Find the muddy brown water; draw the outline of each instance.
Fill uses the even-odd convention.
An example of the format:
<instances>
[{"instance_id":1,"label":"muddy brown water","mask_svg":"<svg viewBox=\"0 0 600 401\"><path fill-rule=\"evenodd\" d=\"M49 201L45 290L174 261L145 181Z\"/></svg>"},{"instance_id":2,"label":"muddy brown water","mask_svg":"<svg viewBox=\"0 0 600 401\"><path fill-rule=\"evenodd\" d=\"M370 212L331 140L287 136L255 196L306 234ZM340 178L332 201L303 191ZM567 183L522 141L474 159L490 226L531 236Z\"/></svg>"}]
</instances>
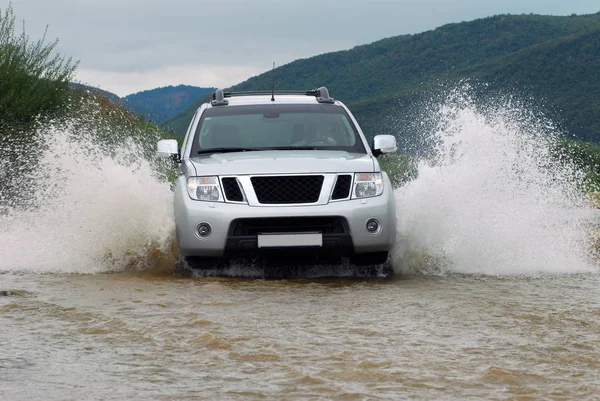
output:
<instances>
[{"instance_id":1,"label":"muddy brown water","mask_svg":"<svg viewBox=\"0 0 600 401\"><path fill-rule=\"evenodd\" d=\"M478 399L503 400L555 399L560 400L600 399L600 275L592 274L522 278L501 278L456 275L385 279L270 280L234 278L187 278L167 274L133 273L82 275L0 273L0 386L0 400L233 400L256 399L279 400Z\"/></svg>"}]
</instances>

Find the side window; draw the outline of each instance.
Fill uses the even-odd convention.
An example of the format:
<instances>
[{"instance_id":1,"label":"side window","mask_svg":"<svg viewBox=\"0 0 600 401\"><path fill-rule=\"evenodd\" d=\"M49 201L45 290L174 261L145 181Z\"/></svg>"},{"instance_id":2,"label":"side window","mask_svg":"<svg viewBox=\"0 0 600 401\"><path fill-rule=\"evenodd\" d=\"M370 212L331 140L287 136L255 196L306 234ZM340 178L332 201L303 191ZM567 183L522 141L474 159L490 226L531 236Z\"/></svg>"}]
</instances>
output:
<instances>
[{"instance_id":1,"label":"side window","mask_svg":"<svg viewBox=\"0 0 600 401\"><path fill-rule=\"evenodd\" d=\"M207 148L211 147L209 142L209 133L211 132L211 128L213 124L212 117L206 117L203 121L199 131L197 135L197 139L199 143L201 149L203 148Z\"/></svg>"},{"instance_id":2,"label":"side window","mask_svg":"<svg viewBox=\"0 0 600 401\"><path fill-rule=\"evenodd\" d=\"M184 153L189 143L191 142L194 135L194 128L201 113L198 111L196 111L189 125L180 151L181 151L182 155Z\"/></svg>"},{"instance_id":3,"label":"side window","mask_svg":"<svg viewBox=\"0 0 600 401\"><path fill-rule=\"evenodd\" d=\"M341 122L341 126L343 126L344 127L339 129L343 132L343 136L345 136L345 145L348 146L354 146L356 143L356 135L354 130L348 118L342 117L340 118Z\"/></svg>"}]
</instances>

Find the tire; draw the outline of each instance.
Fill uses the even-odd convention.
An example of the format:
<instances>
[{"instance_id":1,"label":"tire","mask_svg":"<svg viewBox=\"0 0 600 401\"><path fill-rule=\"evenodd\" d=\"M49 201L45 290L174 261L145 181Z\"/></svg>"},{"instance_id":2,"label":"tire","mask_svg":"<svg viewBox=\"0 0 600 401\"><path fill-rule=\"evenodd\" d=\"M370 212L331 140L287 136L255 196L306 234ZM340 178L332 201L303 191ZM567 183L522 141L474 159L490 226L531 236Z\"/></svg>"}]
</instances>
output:
<instances>
[{"instance_id":1,"label":"tire","mask_svg":"<svg viewBox=\"0 0 600 401\"><path fill-rule=\"evenodd\" d=\"M182 258L183 263L188 269L197 270L203 270L214 269L218 267L221 261L217 258L192 256Z\"/></svg>"},{"instance_id":2,"label":"tire","mask_svg":"<svg viewBox=\"0 0 600 401\"><path fill-rule=\"evenodd\" d=\"M388 252L373 252L371 253L357 254L353 255L350 259L350 263L357 266L363 266L380 265L386 263L388 260Z\"/></svg>"},{"instance_id":3,"label":"tire","mask_svg":"<svg viewBox=\"0 0 600 401\"><path fill-rule=\"evenodd\" d=\"M186 262L182 259L181 259L176 262L174 272L177 275L185 277L189 277L192 276L193 272L188 266Z\"/></svg>"},{"instance_id":4,"label":"tire","mask_svg":"<svg viewBox=\"0 0 600 401\"><path fill-rule=\"evenodd\" d=\"M174 273L184 277L192 277L209 275L212 276L214 271L220 267L222 267L221 262L218 258L210 258L198 257L192 256L194 257L183 257L176 263Z\"/></svg>"}]
</instances>

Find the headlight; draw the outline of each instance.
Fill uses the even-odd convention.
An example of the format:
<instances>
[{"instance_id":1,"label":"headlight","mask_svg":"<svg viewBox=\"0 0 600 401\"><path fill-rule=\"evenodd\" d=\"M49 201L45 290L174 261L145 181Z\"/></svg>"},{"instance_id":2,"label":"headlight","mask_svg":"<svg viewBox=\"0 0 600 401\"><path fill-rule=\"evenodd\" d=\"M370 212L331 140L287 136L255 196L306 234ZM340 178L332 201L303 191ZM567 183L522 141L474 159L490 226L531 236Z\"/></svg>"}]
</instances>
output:
<instances>
[{"instance_id":1,"label":"headlight","mask_svg":"<svg viewBox=\"0 0 600 401\"><path fill-rule=\"evenodd\" d=\"M364 198L378 196L383 193L383 182L382 173L356 173L354 179L354 185L352 193L352 199L360 198Z\"/></svg>"},{"instance_id":2,"label":"headlight","mask_svg":"<svg viewBox=\"0 0 600 401\"><path fill-rule=\"evenodd\" d=\"M187 181L187 190L190 197L195 200L218 202L223 202L223 198L218 177L214 176L209 176L207 177L189 177Z\"/></svg>"}]
</instances>

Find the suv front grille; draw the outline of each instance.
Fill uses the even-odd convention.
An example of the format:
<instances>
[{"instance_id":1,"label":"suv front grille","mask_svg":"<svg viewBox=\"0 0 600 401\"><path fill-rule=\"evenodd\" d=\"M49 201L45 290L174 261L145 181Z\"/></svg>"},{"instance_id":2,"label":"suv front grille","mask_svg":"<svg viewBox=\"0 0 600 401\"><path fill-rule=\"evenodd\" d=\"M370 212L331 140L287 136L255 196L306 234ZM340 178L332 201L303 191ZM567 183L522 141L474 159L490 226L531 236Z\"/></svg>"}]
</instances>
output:
<instances>
[{"instance_id":1,"label":"suv front grille","mask_svg":"<svg viewBox=\"0 0 600 401\"><path fill-rule=\"evenodd\" d=\"M348 198L350 194L352 177L351 175L338 175L336 183L332 195L332 200L337 200L344 199Z\"/></svg>"},{"instance_id":2,"label":"suv front grille","mask_svg":"<svg viewBox=\"0 0 600 401\"><path fill-rule=\"evenodd\" d=\"M251 180L256 196L261 204L291 204L316 203L319 198L324 179L323 175L304 175L302 176L262 176L252 177Z\"/></svg>"},{"instance_id":3,"label":"suv front grille","mask_svg":"<svg viewBox=\"0 0 600 401\"><path fill-rule=\"evenodd\" d=\"M324 216L326 217L285 217L263 218L246 218L234 220L230 226L229 237L250 236L272 233L300 233L317 232L325 234L344 234L348 233L347 223L344 218Z\"/></svg>"},{"instance_id":4,"label":"suv front grille","mask_svg":"<svg viewBox=\"0 0 600 401\"><path fill-rule=\"evenodd\" d=\"M222 179L223 188L225 196L228 201L235 202L244 202L244 197L237 180L235 177L227 177Z\"/></svg>"}]
</instances>

